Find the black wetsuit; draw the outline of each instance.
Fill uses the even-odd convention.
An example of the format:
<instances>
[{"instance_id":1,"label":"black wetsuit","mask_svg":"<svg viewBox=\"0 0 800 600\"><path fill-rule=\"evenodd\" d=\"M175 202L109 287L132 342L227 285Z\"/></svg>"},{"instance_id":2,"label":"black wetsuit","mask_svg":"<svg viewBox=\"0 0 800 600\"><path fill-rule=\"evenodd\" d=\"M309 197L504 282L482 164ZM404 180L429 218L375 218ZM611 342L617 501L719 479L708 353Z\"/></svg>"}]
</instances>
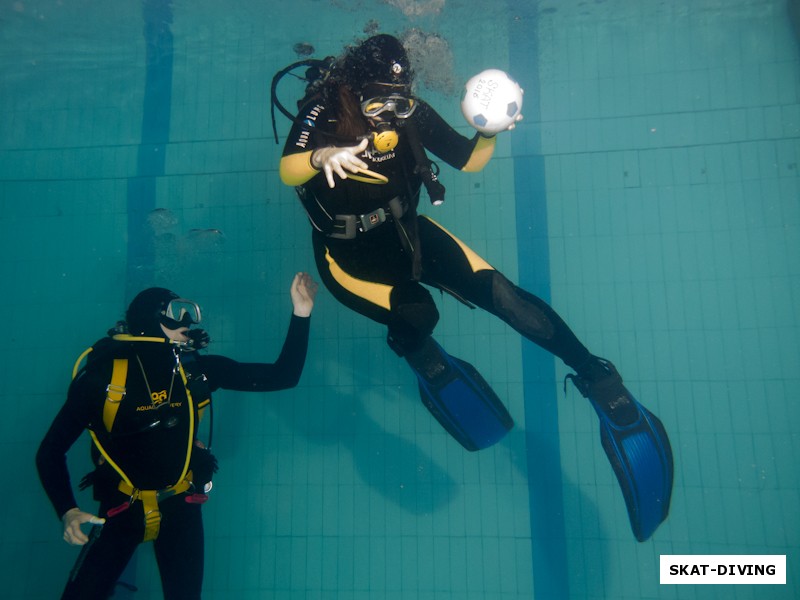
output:
<instances>
[{"instance_id":1,"label":"black wetsuit","mask_svg":"<svg viewBox=\"0 0 800 600\"><path fill-rule=\"evenodd\" d=\"M195 445L199 408L206 400L197 396L220 388L241 391L272 391L290 388L297 384L305 362L310 319L292 316L286 339L276 363L241 363L222 356L183 353L181 361L193 378L207 377L207 383L199 388L191 387L188 395L179 370L175 372L176 356L174 346L163 342L117 341L106 343L89 355L90 360L71 384L67 399L41 443L37 456L37 465L41 481L58 517L77 505L66 464L66 453L86 428L95 433L108 455L139 490L160 490L177 483L187 467L198 469L194 459L202 455ZM126 505L129 498L116 488L121 478L105 460L93 475L95 498L100 501L99 515L106 518L106 523L83 549L62 597L83 600L107 598L144 535L143 503L138 501L109 518L108 511ZM159 533L153 543L166 599L199 599L202 585L204 548L201 504L186 502L192 493L203 489L188 491L159 501L158 508L162 515ZM110 434L103 422L107 387L111 379L113 358L126 358L128 362L126 394L119 406Z\"/></svg>"},{"instance_id":2,"label":"black wetsuit","mask_svg":"<svg viewBox=\"0 0 800 600\"><path fill-rule=\"evenodd\" d=\"M384 185L369 184L350 178L342 180L334 174L336 186L330 190L323 173L316 174L298 188L298 193L313 226L313 248L321 279L334 296L348 307L388 327L391 346L401 354L415 351L432 332L439 316L431 295L420 283L444 290L498 316L526 337L556 355L573 368L580 369L590 358L589 352L556 313L542 300L516 286L458 239L427 216L417 214L422 181L412 147L409 124L416 128L418 139L425 149L456 169L471 171L470 164L484 139L477 135L470 140L456 132L425 101L417 100L417 108L411 117L397 128L399 143L395 149L382 155L368 151L360 155L370 170L386 176L389 181ZM295 157L319 147L356 145L320 132L333 132L337 120L322 100L316 99L303 108L288 137L283 157ZM379 209L390 216L386 221L350 239L342 239L335 215L369 216ZM299 161L282 160L282 178L285 170L302 166Z\"/></svg>"}]
</instances>

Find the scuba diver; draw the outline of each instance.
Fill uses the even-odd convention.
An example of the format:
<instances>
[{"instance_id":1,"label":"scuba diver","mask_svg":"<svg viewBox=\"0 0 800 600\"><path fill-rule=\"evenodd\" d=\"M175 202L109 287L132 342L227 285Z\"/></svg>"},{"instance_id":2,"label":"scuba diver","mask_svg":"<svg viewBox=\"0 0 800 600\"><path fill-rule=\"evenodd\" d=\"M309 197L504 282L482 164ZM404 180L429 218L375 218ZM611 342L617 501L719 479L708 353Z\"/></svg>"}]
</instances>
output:
<instances>
[{"instance_id":1,"label":"scuba diver","mask_svg":"<svg viewBox=\"0 0 800 600\"><path fill-rule=\"evenodd\" d=\"M200 306L164 288L149 288L139 293L128 307L125 320L78 359L68 396L41 443L36 459L40 480L62 524L65 542L83 547L64 590L62 599L105 599L112 594L117 581L140 543L152 540L165 599L200 599L205 558L201 506L207 500L217 463L210 450L213 422L205 445L197 436L199 419L207 410L211 416L211 392L220 389L261 392L287 389L297 385L306 359L310 319L318 286L307 273L297 273L289 291L294 309L283 346L276 363L241 363L226 357L199 353L211 342L205 330L191 327L201 322ZM92 454L96 468L81 481L81 489L91 486L100 506L97 515L79 509L70 482L65 454L87 428L93 441ZM88 522L92 527L88 535L80 527Z\"/></svg>"},{"instance_id":2,"label":"scuba diver","mask_svg":"<svg viewBox=\"0 0 800 600\"><path fill-rule=\"evenodd\" d=\"M667 515L672 487L672 452L661 422L634 399L611 361L592 355L555 311L541 299L518 287L451 233L429 217L418 213L421 189L424 185L433 205L444 201L444 190L427 150L454 168L466 172L480 171L491 159L496 137L479 132L471 139L458 134L430 105L412 93L413 73L401 41L383 33L345 50L342 56L319 61L303 60L277 73L272 84L273 126L275 106L293 121L278 169L283 182L294 187L312 225L312 243L320 278L335 298L347 307L387 327L387 343L415 372L424 404L452 436L470 451L496 444L513 426L513 420L501 401L472 365L450 355L431 337L440 315L427 286L449 293L467 305L491 312L528 339L564 361L576 373L568 376L592 404L600 418L602 443L623 489L634 532L638 540L648 539ZM298 102L297 117L285 109L276 96L280 78L301 66L306 66L306 96Z\"/></svg>"}]
</instances>

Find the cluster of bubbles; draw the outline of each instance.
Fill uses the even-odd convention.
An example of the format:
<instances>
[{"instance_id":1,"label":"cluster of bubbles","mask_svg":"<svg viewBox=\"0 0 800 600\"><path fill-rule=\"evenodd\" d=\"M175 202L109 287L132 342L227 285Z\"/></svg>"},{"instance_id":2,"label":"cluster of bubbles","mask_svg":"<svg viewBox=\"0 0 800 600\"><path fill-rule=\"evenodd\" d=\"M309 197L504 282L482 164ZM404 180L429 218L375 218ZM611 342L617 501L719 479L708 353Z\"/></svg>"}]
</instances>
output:
<instances>
[{"instance_id":1,"label":"cluster of bubbles","mask_svg":"<svg viewBox=\"0 0 800 600\"><path fill-rule=\"evenodd\" d=\"M445 0L381 0L385 3L401 10L406 17L415 17L439 14L445 6Z\"/></svg>"},{"instance_id":2,"label":"cluster of bubbles","mask_svg":"<svg viewBox=\"0 0 800 600\"><path fill-rule=\"evenodd\" d=\"M398 9L407 17L411 18L437 15L442 12L445 6L446 0L379 0L383 3ZM349 12L363 12L372 8L373 0L328 0L333 7L345 10Z\"/></svg>"},{"instance_id":3,"label":"cluster of bubbles","mask_svg":"<svg viewBox=\"0 0 800 600\"><path fill-rule=\"evenodd\" d=\"M448 95L452 95L458 92L454 70L454 57L448 41L442 36L438 34L425 32L418 28L411 28L400 36L402 42L407 51L414 70L416 82L429 90ZM316 51L315 47L307 42L297 42L291 47L299 58L306 58L312 56ZM380 32L381 28L379 21L371 19L364 25L363 32L370 37ZM428 10L438 12L444 4L444 0L438 0L428 3ZM406 4L420 5L420 2L406 2L399 0L383 0L393 5ZM423 10L417 6L416 11ZM423 14L417 12L413 14Z\"/></svg>"},{"instance_id":4,"label":"cluster of bubbles","mask_svg":"<svg viewBox=\"0 0 800 600\"><path fill-rule=\"evenodd\" d=\"M439 34L424 32L417 28L412 28L403 34L401 40L409 55L409 59L413 67L417 83L424 85L428 89L448 95L454 94L457 90L456 80L454 73L454 57L448 41Z\"/></svg>"},{"instance_id":5,"label":"cluster of bubbles","mask_svg":"<svg viewBox=\"0 0 800 600\"><path fill-rule=\"evenodd\" d=\"M188 265L197 260L208 261L209 255L213 255L222 247L226 240L224 233L218 228L193 228L182 234L175 234L174 229L179 225L179 219L171 210L164 208L156 208L147 215L146 221L147 233L151 238L153 243L154 263L155 272L159 277L168 278L174 277Z\"/></svg>"},{"instance_id":6,"label":"cluster of bubbles","mask_svg":"<svg viewBox=\"0 0 800 600\"><path fill-rule=\"evenodd\" d=\"M147 223L154 235L166 234L172 228L177 225L178 221L177 217L170 210L163 208L156 208L147 215Z\"/></svg>"},{"instance_id":7,"label":"cluster of bubbles","mask_svg":"<svg viewBox=\"0 0 800 600\"><path fill-rule=\"evenodd\" d=\"M295 54L301 59L311 57L316 52L316 48L309 42L302 41L293 44L292 48ZM369 36L375 35L379 33L381 28L379 23L376 19L371 19L366 22L363 28L363 32Z\"/></svg>"},{"instance_id":8,"label":"cluster of bubbles","mask_svg":"<svg viewBox=\"0 0 800 600\"><path fill-rule=\"evenodd\" d=\"M379 23L376 19L371 19L363 26L363 32L369 36L375 35L379 33L381 28Z\"/></svg>"},{"instance_id":9,"label":"cluster of bubbles","mask_svg":"<svg viewBox=\"0 0 800 600\"><path fill-rule=\"evenodd\" d=\"M300 57L307 57L312 55L316 51L313 45L307 42L298 42L293 45L293 51Z\"/></svg>"}]
</instances>

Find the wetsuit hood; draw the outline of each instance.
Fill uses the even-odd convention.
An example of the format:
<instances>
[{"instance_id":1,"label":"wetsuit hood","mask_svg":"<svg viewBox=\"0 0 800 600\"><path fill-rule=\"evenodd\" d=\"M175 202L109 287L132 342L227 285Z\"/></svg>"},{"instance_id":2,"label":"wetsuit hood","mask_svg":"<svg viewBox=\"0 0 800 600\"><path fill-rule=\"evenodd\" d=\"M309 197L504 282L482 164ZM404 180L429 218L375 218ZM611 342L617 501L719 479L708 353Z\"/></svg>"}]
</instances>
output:
<instances>
[{"instance_id":1,"label":"wetsuit hood","mask_svg":"<svg viewBox=\"0 0 800 600\"><path fill-rule=\"evenodd\" d=\"M356 94L360 94L367 84L378 83L401 87L408 91L412 81L412 71L406 51L401 42L393 36L386 34L381 34L369 38L349 51L345 57L343 65L347 82Z\"/></svg>"},{"instance_id":2,"label":"wetsuit hood","mask_svg":"<svg viewBox=\"0 0 800 600\"><path fill-rule=\"evenodd\" d=\"M166 288L154 287L143 290L137 295L130 304L126 313L126 321L130 334L138 336L165 337L160 325L162 317L167 307L172 300L180 297Z\"/></svg>"}]
</instances>

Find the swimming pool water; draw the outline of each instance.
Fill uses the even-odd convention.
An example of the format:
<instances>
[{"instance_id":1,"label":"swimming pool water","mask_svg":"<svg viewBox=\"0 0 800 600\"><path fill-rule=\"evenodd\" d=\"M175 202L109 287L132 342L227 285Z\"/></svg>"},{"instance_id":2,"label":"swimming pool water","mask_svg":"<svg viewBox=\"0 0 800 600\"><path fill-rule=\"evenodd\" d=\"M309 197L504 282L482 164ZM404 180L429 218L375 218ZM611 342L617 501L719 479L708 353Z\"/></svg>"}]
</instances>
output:
<instances>
[{"instance_id":1,"label":"swimming pool water","mask_svg":"<svg viewBox=\"0 0 800 600\"><path fill-rule=\"evenodd\" d=\"M290 314L288 284L296 270L314 270L307 222L291 188L281 185L268 106L271 76L311 47L320 58L375 30L410 36L423 96L460 131L470 134L457 106L459 85L480 69L499 66L525 87L524 122L500 138L494 160L478 175L441 170L449 197L443 206L423 209L510 277L551 302L592 351L613 360L638 398L663 419L675 451L676 479L670 517L648 543L634 541L617 484L600 447L595 414L574 389L562 390L565 367L490 316L436 296L442 317L436 335L449 351L475 364L510 408L518 427L497 447L472 455L450 440L419 402L413 376L385 344L383 328L347 311L323 290L317 299L307 368L297 389L265 395L215 394L215 449L222 465L205 512L206 548L205 598L469 600L795 598L798 591L800 411L790 392L799 382L800 72L796 0L595 1L508 0L489 7L456 0L301 0L288 5L147 0L112 3L24 0L0 6L0 237L0 310L5 316L0 393L6 533L0 541L3 598L56 598L78 552L61 541L60 527L36 479L32 455L65 394L74 358L118 320L136 290L162 284L202 303L216 352L244 360L274 360ZM660 554L787 554L789 575L786 586L661 586L657 567ZM139 588L135 599L162 597L151 549L143 546L126 576ZM76 481L88 468L88 441L81 440L68 457ZM285 83L286 106L300 88ZM278 133L285 137L289 123L279 115Z\"/></svg>"}]
</instances>

